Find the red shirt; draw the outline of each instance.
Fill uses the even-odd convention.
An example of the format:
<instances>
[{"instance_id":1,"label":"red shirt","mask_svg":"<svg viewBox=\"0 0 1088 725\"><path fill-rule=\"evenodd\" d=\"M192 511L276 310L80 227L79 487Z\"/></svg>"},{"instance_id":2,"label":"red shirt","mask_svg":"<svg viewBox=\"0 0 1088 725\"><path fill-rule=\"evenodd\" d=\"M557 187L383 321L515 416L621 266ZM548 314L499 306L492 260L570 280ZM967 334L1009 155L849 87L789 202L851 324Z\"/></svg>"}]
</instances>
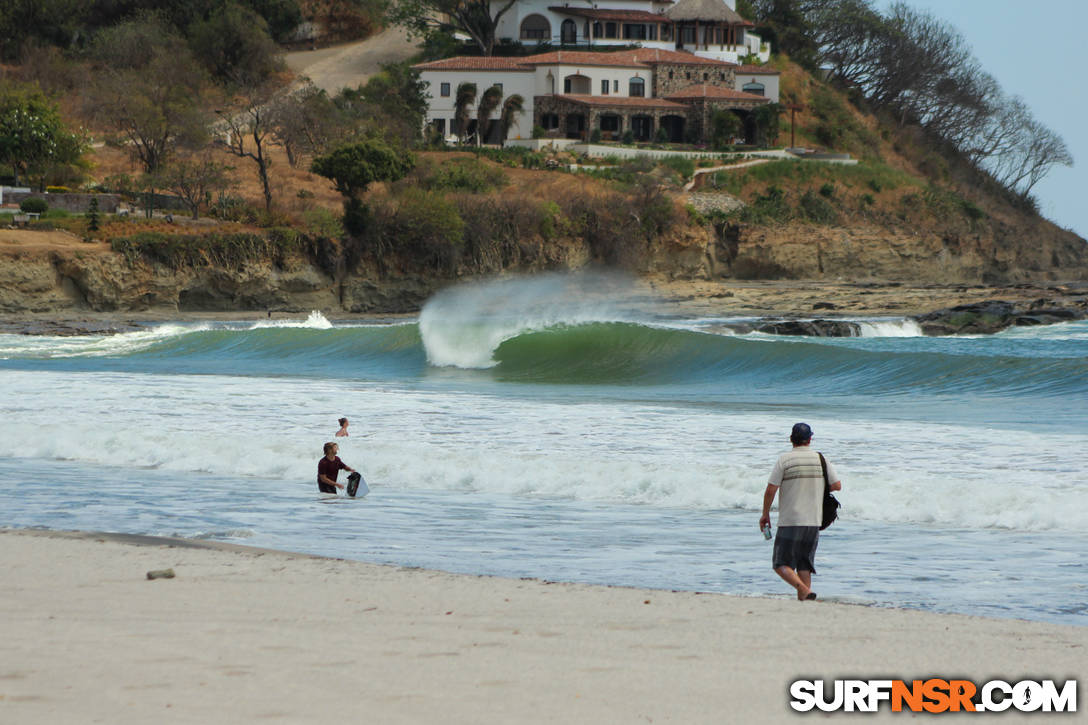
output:
<instances>
[{"instance_id":1,"label":"red shirt","mask_svg":"<svg viewBox=\"0 0 1088 725\"><path fill-rule=\"evenodd\" d=\"M339 470L347 467L337 455L331 462L327 457L322 457L319 462L318 467L318 476L324 475L332 481L336 483Z\"/></svg>"}]
</instances>

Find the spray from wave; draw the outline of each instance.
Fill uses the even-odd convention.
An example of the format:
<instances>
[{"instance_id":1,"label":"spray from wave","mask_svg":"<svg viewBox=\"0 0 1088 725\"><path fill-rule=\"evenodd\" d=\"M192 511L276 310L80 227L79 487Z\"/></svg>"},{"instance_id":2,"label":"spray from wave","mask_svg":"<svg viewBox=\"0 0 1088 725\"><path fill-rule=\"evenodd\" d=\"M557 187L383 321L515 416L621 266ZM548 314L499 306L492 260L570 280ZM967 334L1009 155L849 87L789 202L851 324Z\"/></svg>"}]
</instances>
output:
<instances>
[{"instance_id":1,"label":"spray from wave","mask_svg":"<svg viewBox=\"0 0 1088 725\"><path fill-rule=\"evenodd\" d=\"M497 365L494 354L502 343L522 334L562 326L576 326L592 323L633 321L635 318L629 305L643 291L638 282L618 273L595 272L579 274L551 274L528 278L505 279L448 288L427 302L420 314L419 327L428 361L432 366L484 369ZM643 305L640 316L645 316L646 309Z\"/></svg>"}]
</instances>

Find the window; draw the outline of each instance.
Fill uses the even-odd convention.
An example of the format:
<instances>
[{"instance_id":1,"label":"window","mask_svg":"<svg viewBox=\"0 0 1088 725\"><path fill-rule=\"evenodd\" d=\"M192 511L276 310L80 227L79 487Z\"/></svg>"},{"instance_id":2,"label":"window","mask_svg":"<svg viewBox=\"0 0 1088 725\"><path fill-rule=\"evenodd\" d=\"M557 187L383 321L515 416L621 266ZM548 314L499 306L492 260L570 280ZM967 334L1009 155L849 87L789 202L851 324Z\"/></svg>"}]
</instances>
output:
<instances>
[{"instance_id":1,"label":"window","mask_svg":"<svg viewBox=\"0 0 1088 725\"><path fill-rule=\"evenodd\" d=\"M534 40L539 41L551 39L551 30L549 21L543 16L539 14L532 14L525 18L521 24L520 33L521 40Z\"/></svg>"},{"instance_id":2,"label":"window","mask_svg":"<svg viewBox=\"0 0 1088 725\"><path fill-rule=\"evenodd\" d=\"M449 97L451 90L451 84L448 82L444 82L440 84L440 93L441 97Z\"/></svg>"},{"instance_id":3,"label":"window","mask_svg":"<svg viewBox=\"0 0 1088 725\"><path fill-rule=\"evenodd\" d=\"M568 94L571 93L572 82L571 77L564 78L564 93Z\"/></svg>"},{"instance_id":4,"label":"window","mask_svg":"<svg viewBox=\"0 0 1088 725\"><path fill-rule=\"evenodd\" d=\"M749 83L744 84L742 88L743 92L761 96L765 95L765 85L754 81Z\"/></svg>"},{"instance_id":5,"label":"window","mask_svg":"<svg viewBox=\"0 0 1088 725\"><path fill-rule=\"evenodd\" d=\"M647 27L647 40L656 40L657 36L657 25L651 25Z\"/></svg>"},{"instance_id":6,"label":"window","mask_svg":"<svg viewBox=\"0 0 1088 725\"><path fill-rule=\"evenodd\" d=\"M605 38L617 38L617 23L613 22L605 22Z\"/></svg>"},{"instance_id":7,"label":"window","mask_svg":"<svg viewBox=\"0 0 1088 725\"><path fill-rule=\"evenodd\" d=\"M446 122L445 119L433 119L431 122L431 126L434 130L435 134L440 137L444 137L445 135Z\"/></svg>"},{"instance_id":8,"label":"window","mask_svg":"<svg viewBox=\"0 0 1088 725\"><path fill-rule=\"evenodd\" d=\"M561 35L560 42L563 44L575 44L577 41L577 26L573 20L567 19L562 22L561 27Z\"/></svg>"},{"instance_id":9,"label":"window","mask_svg":"<svg viewBox=\"0 0 1088 725\"><path fill-rule=\"evenodd\" d=\"M644 97L645 85L643 79L636 77L630 80L629 85L629 96L634 97Z\"/></svg>"},{"instance_id":10,"label":"window","mask_svg":"<svg viewBox=\"0 0 1088 725\"><path fill-rule=\"evenodd\" d=\"M693 26L686 26L682 28L682 40L683 44L694 44L696 40L695 29Z\"/></svg>"},{"instance_id":11,"label":"window","mask_svg":"<svg viewBox=\"0 0 1088 725\"><path fill-rule=\"evenodd\" d=\"M645 40L647 35L646 30L646 26L643 24L623 24L623 35L624 39L635 40Z\"/></svg>"},{"instance_id":12,"label":"window","mask_svg":"<svg viewBox=\"0 0 1088 725\"><path fill-rule=\"evenodd\" d=\"M614 93L619 93L619 81L614 79L613 84L613 89Z\"/></svg>"},{"instance_id":13,"label":"window","mask_svg":"<svg viewBox=\"0 0 1088 725\"><path fill-rule=\"evenodd\" d=\"M606 79L601 81L601 95L608 95L610 88L610 82Z\"/></svg>"}]
</instances>

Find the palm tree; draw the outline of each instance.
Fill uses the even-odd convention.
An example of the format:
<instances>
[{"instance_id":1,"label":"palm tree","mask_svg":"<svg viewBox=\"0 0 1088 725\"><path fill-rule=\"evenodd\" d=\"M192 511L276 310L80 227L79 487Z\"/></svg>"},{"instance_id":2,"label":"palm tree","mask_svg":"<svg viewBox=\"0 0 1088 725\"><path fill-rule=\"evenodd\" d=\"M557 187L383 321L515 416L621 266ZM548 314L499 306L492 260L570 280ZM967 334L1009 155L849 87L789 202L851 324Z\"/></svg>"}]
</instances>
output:
<instances>
[{"instance_id":1,"label":"palm tree","mask_svg":"<svg viewBox=\"0 0 1088 725\"><path fill-rule=\"evenodd\" d=\"M496 86L492 86L486 90L481 98L478 110L477 141L478 147L486 137L489 136L489 121L493 113L499 106L502 100L502 90Z\"/></svg>"},{"instance_id":2,"label":"palm tree","mask_svg":"<svg viewBox=\"0 0 1088 725\"><path fill-rule=\"evenodd\" d=\"M524 114L524 98L519 94L513 94L504 101L500 117L501 139L503 142L507 137L510 126L518 124L516 116Z\"/></svg>"},{"instance_id":3,"label":"palm tree","mask_svg":"<svg viewBox=\"0 0 1088 725\"><path fill-rule=\"evenodd\" d=\"M465 138L471 111L471 107L475 104L477 91L477 87L474 83L464 82L457 86L455 105L455 120L458 126L457 131L459 139L463 140Z\"/></svg>"}]
</instances>

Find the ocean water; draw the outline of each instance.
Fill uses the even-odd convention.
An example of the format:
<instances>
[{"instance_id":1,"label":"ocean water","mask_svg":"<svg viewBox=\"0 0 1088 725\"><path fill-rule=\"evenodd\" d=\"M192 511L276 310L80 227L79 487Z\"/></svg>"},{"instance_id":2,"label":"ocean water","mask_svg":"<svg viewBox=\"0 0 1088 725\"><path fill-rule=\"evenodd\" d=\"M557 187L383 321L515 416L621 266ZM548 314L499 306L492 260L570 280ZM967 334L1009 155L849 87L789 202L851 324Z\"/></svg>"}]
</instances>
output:
<instances>
[{"instance_id":1,"label":"ocean water","mask_svg":"<svg viewBox=\"0 0 1088 725\"><path fill-rule=\"evenodd\" d=\"M821 535L814 588L824 599L1088 626L1088 322L1013 329L994 336L927 338L906 319L862 319L862 337L821 339L738 334L729 327L738 317L697 318L618 277L548 277L457 287L435 296L413 320L331 322L317 313L291 320L157 324L135 333L70 338L0 335L0 527L90 530L203 538L352 559L470 573L749 595L791 596L770 567L771 547L756 528L766 478L795 421L807 421L844 481L841 520ZM351 419L351 438L339 440L344 461L363 472L373 491L365 500L327 500L315 490L316 464L341 415Z\"/></svg>"}]
</instances>

